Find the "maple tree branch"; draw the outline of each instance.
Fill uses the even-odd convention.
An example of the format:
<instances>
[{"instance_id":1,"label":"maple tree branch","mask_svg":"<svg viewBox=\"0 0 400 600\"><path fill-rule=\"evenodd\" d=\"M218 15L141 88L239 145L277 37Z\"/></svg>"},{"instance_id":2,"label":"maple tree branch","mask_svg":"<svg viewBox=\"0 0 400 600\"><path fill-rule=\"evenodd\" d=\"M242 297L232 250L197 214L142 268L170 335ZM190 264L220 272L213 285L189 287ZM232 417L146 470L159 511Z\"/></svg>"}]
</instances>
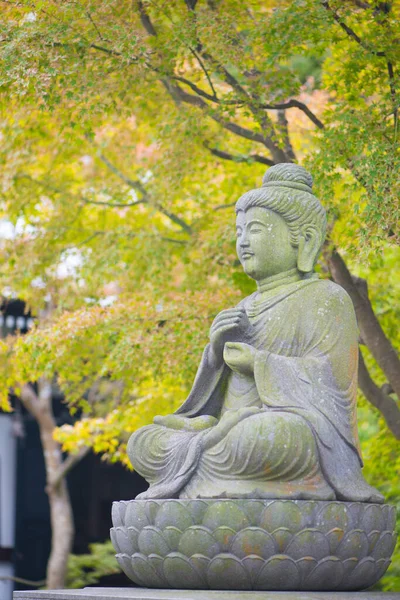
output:
<instances>
[{"instance_id":1,"label":"maple tree branch","mask_svg":"<svg viewBox=\"0 0 400 600\"><path fill-rule=\"evenodd\" d=\"M31 587L42 587L46 585L47 581L48 580L44 580L34 581L19 577L15 576L0 576L0 581L11 581L25 585Z\"/></svg>"},{"instance_id":2,"label":"maple tree branch","mask_svg":"<svg viewBox=\"0 0 400 600\"><path fill-rule=\"evenodd\" d=\"M141 182L138 180L133 180L125 175L98 150L97 153L98 158L109 168L109 170L127 184L128 186L141 193L143 197L142 202L155 207L158 211L166 216L174 223L184 230L186 233L191 234L193 233L192 227L181 218L170 211L157 202L152 201L148 193Z\"/></svg>"},{"instance_id":3,"label":"maple tree branch","mask_svg":"<svg viewBox=\"0 0 400 600\"><path fill-rule=\"evenodd\" d=\"M82 197L82 201L86 204L90 204L114 208L128 208L136 206L142 204L147 204L148 202L147 200L143 199L131 202L125 203L101 201L98 201Z\"/></svg>"},{"instance_id":4,"label":"maple tree branch","mask_svg":"<svg viewBox=\"0 0 400 600\"><path fill-rule=\"evenodd\" d=\"M295 99L292 99L287 102L274 104L264 104L260 105L260 108L268 109L273 110L285 110L291 108L297 108L305 113L314 124L320 129L324 129L324 125L320 119L312 112L306 104Z\"/></svg>"},{"instance_id":5,"label":"maple tree branch","mask_svg":"<svg viewBox=\"0 0 400 600\"><path fill-rule=\"evenodd\" d=\"M77 453L73 454L69 454L67 458L63 461L57 471L53 473L52 478L48 481L46 490L48 493L51 489L55 489L73 468L80 461L89 453L90 449L89 447L82 447Z\"/></svg>"},{"instance_id":6,"label":"maple tree branch","mask_svg":"<svg viewBox=\"0 0 400 600\"><path fill-rule=\"evenodd\" d=\"M87 10L86 13L87 16L92 25L96 32L100 40L104 42L104 41L108 41L102 35L98 27L94 21L90 12L90 11Z\"/></svg>"},{"instance_id":7,"label":"maple tree branch","mask_svg":"<svg viewBox=\"0 0 400 600\"><path fill-rule=\"evenodd\" d=\"M35 416L40 408L40 405L38 396L31 384L24 384L21 388L19 394L20 399L25 407L31 414Z\"/></svg>"},{"instance_id":8,"label":"maple tree branch","mask_svg":"<svg viewBox=\"0 0 400 600\"><path fill-rule=\"evenodd\" d=\"M284 144L284 148L285 152L291 161L295 161L296 157L291 143L289 131L288 126L288 122L286 116L286 110L278 110L277 114L278 118L278 122L282 130Z\"/></svg>"},{"instance_id":9,"label":"maple tree branch","mask_svg":"<svg viewBox=\"0 0 400 600\"><path fill-rule=\"evenodd\" d=\"M189 48L189 49L193 55L194 55L198 62L202 70L205 75L211 89L213 93L213 98L217 99L217 94L208 71L205 66L203 62L197 52L190 47Z\"/></svg>"},{"instance_id":10,"label":"maple tree branch","mask_svg":"<svg viewBox=\"0 0 400 600\"><path fill-rule=\"evenodd\" d=\"M321 5L332 14L333 18L347 35L347 36L351 38L367 51L371 53L376 56L385 57L386 53L383 51L376 51L371 48L359 37L357 33L346 24L340 17L337 13L330 5L328 0L322 0Z\"/></svg>"},{"instance_id":11,"label":"maple tree branch","mask_svg":"<svg viewBox=\"0 0 400 600\"><path fill-rule=\"evenodd\" d=\"M394 70L392 62L388 61L387 63L387 67L389 79L389 84L393 107L394 122L394 126L395 132L397 132L398 118L398 113L397 96L396 92L395 81Z\"/></svg>"},{"instance_id":12,"label":"maple tree branch","mask_svg":"<svg viewBox=\"0 0 400 600\"><path fill-rule=\"evenodd\" d=\"M240 163L247 163L258 162L269 166L273 166L275 164L273 160L267 158L257 154L243 155L234 155L225 151L220 150L216 148L209 146L207 142L204 142L203 145L214 155L224 160L228 160Z\"/></svg>"},{"instance_id":13,"label":"maple tree branch","mask_svg":"<svg viewBox=\"0 0 400 600\"><path fill-rule=\"evenodd\" d=\"M363 279L353 277L343 259L335 248L327 258L330 272L334 281L340 285L346 290L353 302L356 314L362 340L369 349L381 369L395 392L398 398L400 398L400 360L395 350L390 341L386 336L373 310L368 294L367 282Z\"/></svg>"},{"instance_id":14,"label":"maple tree branch","mask_svg":"<svg viewBox=\"0 0 400 600\"><path fill-rule=\"evenodd\" d=\"M400 409L396 401L392 398L381 388L373 381L367 368L361 351L359 351L358 383L361 390L366 398L374 407L378 409L384 418L388 427L397 439L400 439Z\"/></svg>"},{"instance_id":15,"label":"maple tree branch","mask_svg":"<svg viewBox=\"0 0 400 600\"><path fill-rule=\"evenodd\" d=\"M184 0L189 10L194 11L195 8L198 0Z\"/></svg>"},{"instance_id":16,"label":"maple tree branch","mask_svg":"<svg viewBox=\"0 0 400 600\"><path fill-rule=\"evenodd\" d=\"M200 88L195 84L183 77L174 75L170 75L169 78L184 84L191 88L195 93L202 97L215 103L219 103L221 102L218 98L213 87L214 95L209 94Z\"/></svg>"},{"instance_id":17,"label":"maple tree branch","mask_svg":"<svg viewBox=\"0 0 400 600\"><path fill-rule=\"evenodd\" d=\"M139 11L140 19L143 26L147 33L152 36L156 36L157 34L156 30L146 10L142 1L143 0L137 0L137 4Z\"/></svg>"}]
</instances>

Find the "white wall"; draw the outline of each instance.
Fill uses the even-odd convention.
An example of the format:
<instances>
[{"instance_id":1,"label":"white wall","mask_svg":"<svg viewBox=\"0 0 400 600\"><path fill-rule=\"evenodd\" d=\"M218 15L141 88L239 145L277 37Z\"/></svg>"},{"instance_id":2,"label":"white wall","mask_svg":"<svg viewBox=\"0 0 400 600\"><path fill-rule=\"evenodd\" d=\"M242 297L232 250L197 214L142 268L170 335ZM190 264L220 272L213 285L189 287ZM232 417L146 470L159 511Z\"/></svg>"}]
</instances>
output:
<instances>
[{"instance_id":1,"label":"white wall","mask_svg":"<svg viewBox=\"0 0 400 600\"><path fill-rule=\"evenodd\" d=\"M16 495L16 440L12 430L12 416L7 414L0 414L0 546L13 549L15 541L15 517ZM0 596L1 600L11 600L13 585L11 581L2 580L1 577L13 575L13 568L11 564L0 562Z\"/></svg>"}]
</instances>

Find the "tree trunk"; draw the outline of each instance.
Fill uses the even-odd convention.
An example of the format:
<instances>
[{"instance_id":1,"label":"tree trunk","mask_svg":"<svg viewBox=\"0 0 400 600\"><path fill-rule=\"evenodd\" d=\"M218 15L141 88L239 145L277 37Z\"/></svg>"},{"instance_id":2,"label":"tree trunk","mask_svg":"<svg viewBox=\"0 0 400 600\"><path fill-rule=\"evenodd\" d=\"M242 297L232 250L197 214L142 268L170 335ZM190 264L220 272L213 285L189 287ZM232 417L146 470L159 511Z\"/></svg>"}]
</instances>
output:
<instances>
[{"instance_id":1,"label":"tree trunk","mask_svg":"<svg viewBox=\"0 0 400 600\"><path fill-rule=\"evenodd\" d=\"M46 491L49 499L52 534L51 551L47 567L47 589L59 589L65 587L65 580L68 558L71 551L74 535L74 525L72 509L65 476L60 478L60 472L66 475L60 445L54 440L53 435L57 425L55 421L52 409L52 402L51 383L45 379L38 382L38 393L29 385L22 386L21 399L25 406L35 418L38 424L43 451L46 470Z\"/></svg>"}]
</instances>

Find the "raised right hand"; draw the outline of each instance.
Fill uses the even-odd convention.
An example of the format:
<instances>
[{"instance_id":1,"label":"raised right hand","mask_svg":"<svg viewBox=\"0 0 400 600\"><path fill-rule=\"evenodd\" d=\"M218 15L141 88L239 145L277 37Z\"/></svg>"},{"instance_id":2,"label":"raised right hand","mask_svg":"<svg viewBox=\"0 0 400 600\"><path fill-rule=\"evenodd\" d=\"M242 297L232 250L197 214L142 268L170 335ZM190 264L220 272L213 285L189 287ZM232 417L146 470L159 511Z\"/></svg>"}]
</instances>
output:
<instances>
[{"instance_id":1,"label":"raised right hand","mask_svg":"<svg viewBox=\"0 0 400 600\"><path fill-rule=\"evenodd\" d=\"M215 364L221 364L223 360L223 352L225 343L229 341L238 341L245 342L247 338L247 332L250 327L250 323L244 308L240 307L221 311L215 318L210 330L210 340L212 359Z\"/></svg>"}]
</instances>

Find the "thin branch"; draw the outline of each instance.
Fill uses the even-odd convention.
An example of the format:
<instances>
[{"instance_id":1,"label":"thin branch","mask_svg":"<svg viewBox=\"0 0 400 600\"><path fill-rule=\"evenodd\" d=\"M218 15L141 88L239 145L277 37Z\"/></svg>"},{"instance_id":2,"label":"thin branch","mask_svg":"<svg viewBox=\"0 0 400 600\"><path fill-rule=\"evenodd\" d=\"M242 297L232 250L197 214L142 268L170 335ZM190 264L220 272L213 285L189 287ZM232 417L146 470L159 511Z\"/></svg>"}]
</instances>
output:
<instances>
[{"instance_id":1,"label":"thin branch","mask_svg":"<svg viewBox=\"0 0 400 600\"><path fill-rule=\"evenodd\" d=\"M222 205L218 205L212 210L217 211L227 209L232 207L236 205L236 201L231 203Z\"/></svg>"},{"instance_id":2,"label":"thin branch","mask_svg":"<svg viewBox=\"0 0 400 600\"><path fill-rule=\"evenodd\" d=\"M94 21L90 12L91 11L86 11L86 14L96 32L98 36L101 41L109 41L105 39L102 35L98 27Z\"/></svg>"},{"instance_id":3,"label":"thin branch","mask_svg":"<svg viewBox=\"0 0 400 600\"><path fill-rule=\"evenodd\" d=\"M398 109L396 92L394 72L393 65L389 60L387 63L388 74L389 78L389 83L392 101L393 107L394 122L394 126L395 132L397 132L398 118Z\"/></svg>"},{"instance_id":4,"label":"thin branch","mask_svg":"<svg viewBox=\"0 0 400 600\"><path fill-rule=\"evenodd\" d=\"M198 0L185 0L185 4L186 4L189 10L194 11L195 8Z\"/></svg>"},{"instance_id":5,"label":"thin branch","mask_svg":"<svg viewBox=\"0 0 400 600\"><path fill-rule=\"evenodd\" d=\"M11 581L22 584L27 586L38 587L42 587L46 585L47 581L47 580L34 581L14 576L0 576L0 581Z\"/></svg>"},{"instance_id":6,"label":"thin branch","mask_svg":"<svg viewBox=\"0 0 400 600\"><path fill-rule=\"evenodd\" d=\"M214 93L212 96L200 88L195 84L183 77L174 75L170 75L169 77L174 80L184 84L191 88L195 93L202 97L215 103L221 103L217 96L214 89L211 84Z\"/></svg>"},{"instance_id":7,"label":"thin branch","mask_svg":"<svg viewBox=\"0 0 400 600\"><path fill-rule=\"evenodd\" d=\"M149 200L148 194L142 183L138 180L134 180L128 177L119 170L116 166L112 164L109 160L101 151L97 149L97 155L100 160L105 164L110 171L130 187L137 191L142 195L144 200L147 201ZM87 135L85 139L89 139Z\"/></svg>"},{"instance_id":8,"label":"thin branch","mask_svg":"<svg viewBox=\"0 0 400 600\"><path fill-rule=\"evenodd\" d=\"M234 155L230 153L226 152L210 146L205 142L202 144L215 156L224 160L228 160L240 163L249 163L258 162L264 164L268 166L272 166L275 164L272 160L257 154L243 155Z\"/></svg>"},{"instance_id":9,"label":"thin branch","mask_svg":"<svg viewBox=\"0 0 400 600\"><path fill-rule=\"evenodd\" d=\"M144 28L147 32L148 34L152 36L156 36L157 34L156 30L152 23L151 19L146 11L142 1L138 0L137 4L139 11L141 22Z\"/></svg>"},{"instance_id":10,"label":"thin branch","mask_svg":"<svg viewBox=\"0 0 400 600\"><path fill-rule=\"evenodd\" d=\"M217 100L217 94L209 74L203 62L200 57L195 50L190 47L189 48L189 49L193 55L194 55L198 62L207 79L208 82L213 93L213 97Z\"/></svg>"},{"instance_id":11,"label":"thin branch","mask_svg":"<svg viewBox=\"0 0 400 600\"><path fill-rule=\"evenodd\" d=\"M316 115L309 109L307 105L295 99L291 99L290 101L284 103L272 104L264 104L260 105L260 108L274 110L285 110L291 108L297 108L305 113L309 118L319 129L323 129L324 125Z\"/></svg>"},{"instance_id":12,"label":"thin branch","mask_svg":"<svg viewBox=\"0 0 400 600\"><path fill-rule=\"evenodd\" d=\"M400 439L400 410L395 400L388 395L380 388L375 383L372 379L365 364L361 350L359 353L359 359L358 382L361 390L368 401L379 410L384 418L387 425L397 439Z\"/></svg>"},{"instance_id":13,"label":"thin branch","mask_svg":"<svg viewBox=\"0 0 400 600\"><path fill-rule=\"evenodd\" d=\"M89 447L83 447L77 453L68 455L68 456L63 462L60 466L57 472L55 473L50 481L48 481L46 488L46 492L48 492L58 487L58 486L77 463L79 462L89 453L90 449Z\"/></svg>"},{"instance_id":14,"label":"thin branch","mask_svg":"<svg viewBox=\"0 0 400 600\"><path fill-rule=\"evenodd\" d=\"M288 126L288 122L286 116L286 110L278 110L277 114L278 116L278 122L280 126L282 131L284 144L284 148L285 152L292 161L296 161L296 157L291 143Z\"/></svg>"},{"instance_id":15,"label":"thin branch","mask_svg":"<svg viewBox=\"0 0 400 600\"><path fill-rule=\"evenodd\" d=\"M81 200L86 204L90 204L114 208L128 208L136 206L141 204L145 204L148 203L147 200L141 199L143 200L138 200L133 202L123 203L116 203L104 201L98 201L82 197Z\"/></svg>"},{"instance_id":16,"label":"thin branch","mask_svg":"<svg viewBox=\"0 0 400 600\"><path fill-rule=\"evenodd\" d=\"M358 43L359 45L367 51L376 56L385 57L386 53L383 51L376 51L371 48L357 35L355 31L350 28L340 17L337 13L330 5L328 0L322 0L321 5L327 10L331 13L334 19L348 36Z\"/></svg>"},{"instance_id":17,"label":"thin branch","mask_svg":"<svg viewBox=\"0 0 400 600\"><path fill-rule=\"evenodd\" d=\"M99 151L98 151L97 155L108 168L112 172L129 186L142 194L143 198L142 202L153 206L161 213L163 214L189 234L192 234L193 231L189 224L179 217L165 208L157 202L151 201L148 193L145 189L140 181L131 179L125 175L114 165Z\"/></svg>"}]
</instances>

